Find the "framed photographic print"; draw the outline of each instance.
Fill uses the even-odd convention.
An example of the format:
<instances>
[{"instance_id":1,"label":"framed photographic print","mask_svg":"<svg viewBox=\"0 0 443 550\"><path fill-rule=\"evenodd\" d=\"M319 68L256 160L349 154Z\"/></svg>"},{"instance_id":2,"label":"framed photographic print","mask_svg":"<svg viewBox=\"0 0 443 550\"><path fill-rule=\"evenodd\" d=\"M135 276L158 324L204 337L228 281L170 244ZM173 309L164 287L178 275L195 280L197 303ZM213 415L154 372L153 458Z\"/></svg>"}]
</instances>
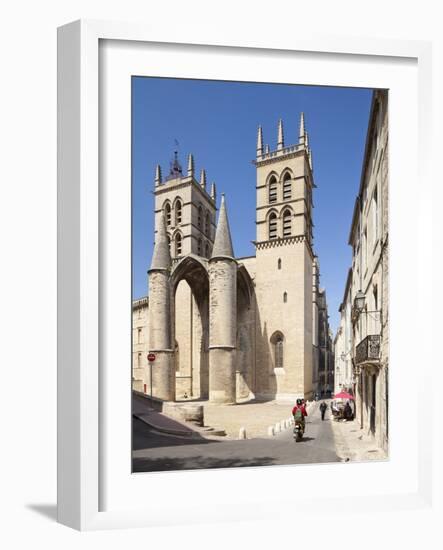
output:
<instances>
[{"instance_id":1,"label":"framed photographic print","mask_svg":"<svg viewBox=\"0 0 443 550\"><path fill-rule=\"evenodd\" d=\"M299 36L258 42L190 43L186 33L169 38L137 25L84 21L59 28L59 322L58 451L59 521L79 529L92 529L222 521L290 518L294 491L313 507L326 500L332 507L350 503L361 512L431 507L430 431L412 414L405 430L400 403L404 394L424 398L424 378L431 378L430 351L420 347L424 303L416 289L426 287L419 259L429 251L419 238L429 223L418 187L428 178L430 48L427 43ZM413 375L419 357L424 371L420 384ZM404 334L416 334L404 346Z\"/></svg>"}]
</instances>

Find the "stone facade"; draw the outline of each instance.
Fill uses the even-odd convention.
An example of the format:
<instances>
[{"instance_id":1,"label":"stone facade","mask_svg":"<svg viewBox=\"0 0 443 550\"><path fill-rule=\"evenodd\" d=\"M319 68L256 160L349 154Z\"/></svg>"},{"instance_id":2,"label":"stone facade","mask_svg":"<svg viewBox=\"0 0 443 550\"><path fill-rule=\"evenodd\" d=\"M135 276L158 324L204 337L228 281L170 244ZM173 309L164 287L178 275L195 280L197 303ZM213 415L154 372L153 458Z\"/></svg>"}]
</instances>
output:
<instances>
[{"instance_id":1,"label":"stone facade","mask_svg":"<svg viewBox=\"0 0 443 550\"><path fill-rule=\"evenodd\" d=\"M319 373L324 374L326 364L331 365L331 344L325 291L319 289L319 262L313 251L313 224L312 217L314 184L311 152L302 114L298 139L296 145L284 146L283 122L278 123L277 149L272 150L263 144L262 129L258 131L256 160L256 255L248 258L234 258L225 197L222 197L218 222L216 226L216 191L214 183L207 191L206 172L202 171L199 180L195 179L193 155L189 156L185 175L176 154L171 164L169 174L164 182L158 166L155 179L155 215L156 231L154 253L149 275L149 317L144 311L143 318L149 321L149 350L157 354L151 370L147 365L139 366L138 347L134 357L134 387L168 401L186 398L208 399L215 403L232 403L253 398L291 400L301 397L310 398L319 385ZM137 300L134 304L134 331L138 331L140 325Z\"/></svg>"},{"instance_id":2,"label":"stone facade","mask_svg":"<svg viewBox=\"0 0 443 550\"><path fill-rule=\"evenodd\" d=\"M359 194L356 199L349 240L353 253L352 267L348 279L341 309L341 322L339 332L336 337L336 346L346 360L351 359L353 368L353 388L355 393L357 419L365 433L374 437L374 441L384 450L388 450L389 431L388 416L389 324L388 247L389 228L388 219L388 91L378 90L373 94ZM338 367L341 373L342 364L336 363L336 379Z\"/></svg>"}]
</instances>

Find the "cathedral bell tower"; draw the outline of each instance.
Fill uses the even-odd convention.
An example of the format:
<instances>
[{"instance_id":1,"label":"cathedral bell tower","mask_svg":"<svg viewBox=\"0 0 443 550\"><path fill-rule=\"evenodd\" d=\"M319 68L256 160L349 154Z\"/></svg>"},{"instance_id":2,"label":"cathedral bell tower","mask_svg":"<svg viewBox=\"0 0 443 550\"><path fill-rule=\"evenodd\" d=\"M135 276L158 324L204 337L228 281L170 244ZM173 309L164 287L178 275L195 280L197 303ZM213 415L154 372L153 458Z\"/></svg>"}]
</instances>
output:
<instances>
[{"instance_id":1,"label":"cathedral bell tower","mask_svg":"<svg viewBox=\"0 0 443 550\"><path fill-rule=\"evenodd\" d=\"M312 211L312 191L314 187L312 157L303 112L300 119L297 143L290 145L285 145L283 121L278 122L276 149L271 150L269 145L264 146L262 127L258 128L256 157L255 164L257 173L256 196L256 294L261 316L266 322L257 327L259 374L257 393L279 398L309 397L312 391L312 268L314 257L312 249L313 234Z\"/></svg>"},{"instance_id":2,"label":"cathedral bell tower","mask_svg":"<svg viewBox=\"0 0 443 550\"><path fill-rule=\"evenodd\" d=\"M199 181L195 176L194 156L189 153L186 173L184 173L176 151L170 165L170 170L167 176L163 181L161 167L157 165L155 177L155 227L158 228L158 218L163 215L165 219L167 236L170 244L170 250L172 259L180 258L189 254L194 254L204 258L210 258L212 251L215 235L216 195L215 183L211 183L210 192L207 188L207 182L206 171L202 168Z\"/></svg>"}]
</instances>

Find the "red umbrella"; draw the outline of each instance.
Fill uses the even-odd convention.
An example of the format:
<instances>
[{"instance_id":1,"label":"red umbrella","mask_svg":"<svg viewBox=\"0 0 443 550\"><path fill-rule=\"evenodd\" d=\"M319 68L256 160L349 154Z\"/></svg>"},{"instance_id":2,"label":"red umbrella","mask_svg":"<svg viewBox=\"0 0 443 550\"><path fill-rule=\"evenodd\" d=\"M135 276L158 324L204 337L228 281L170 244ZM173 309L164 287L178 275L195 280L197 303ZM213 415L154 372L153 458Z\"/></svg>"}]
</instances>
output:
<instances>
[{"instance_id":1,"label":"red umbrella","mask_svg":"<svg viewBox=\"0 0 443 550\"><path fill-rule=\"evenodd\" d=\"M346 392L341 392L334 395L334 399L350 399L354 400L354 396Z\"/></svg>"}]
</instances>

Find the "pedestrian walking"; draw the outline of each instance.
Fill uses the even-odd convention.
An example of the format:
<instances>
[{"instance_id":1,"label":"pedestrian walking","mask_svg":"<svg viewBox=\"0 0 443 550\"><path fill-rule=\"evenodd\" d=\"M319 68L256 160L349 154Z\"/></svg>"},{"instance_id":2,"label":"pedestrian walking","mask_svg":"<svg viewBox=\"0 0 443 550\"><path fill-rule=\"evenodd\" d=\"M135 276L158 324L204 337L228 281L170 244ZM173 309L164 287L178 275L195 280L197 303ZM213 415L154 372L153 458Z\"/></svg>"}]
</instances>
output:
<instances>
[{"instance_id":1,"label":"pedestrian walking","mask_svg":"<svg viewBox=\"0 0 443 550\"><path fill-rule=\"evenodd\" d=\"M323 421L325 417L325 413L327 409L327 404L323 401L320 405L321 417L322 421Z\"/></svg>"}]
</instances>

